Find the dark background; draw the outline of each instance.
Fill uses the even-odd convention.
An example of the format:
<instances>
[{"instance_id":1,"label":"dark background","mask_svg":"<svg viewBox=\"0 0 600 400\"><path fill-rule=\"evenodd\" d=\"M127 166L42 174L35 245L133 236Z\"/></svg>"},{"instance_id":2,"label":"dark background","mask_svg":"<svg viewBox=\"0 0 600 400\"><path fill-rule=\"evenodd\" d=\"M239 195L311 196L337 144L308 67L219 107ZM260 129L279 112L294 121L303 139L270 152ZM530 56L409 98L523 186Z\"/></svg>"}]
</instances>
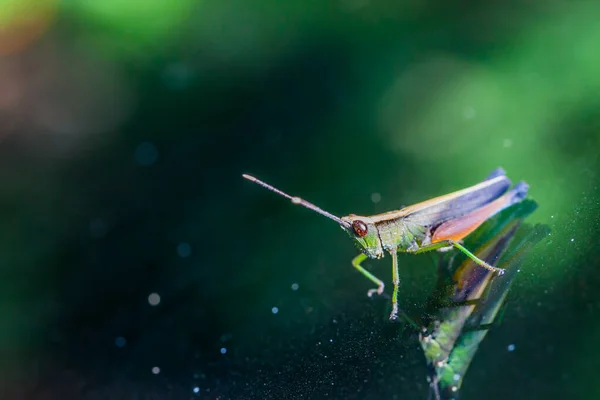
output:
<instances>
[{"instance_id":1,"label":"dark background","mask_svg":"<svg viewBox=\"0 0 600 400\"><path fill-rule=\"evenodd\" d=\"M357 250L334 223L293 205L240 178L248 172L339 215L380 213L474 184L501 165L514 181L527 180L540 207L529 220L549 224L553 234L532 251L510 293L503 323L488 334L464 381L463 398L587 399L600 395L594 380L600 363L598 309L598 178L600 58L599 6L592 2L432 2L352 1L316 2L236 1L72 2L11 0L0 12L0 84L0 358L2 399L336 399L426 399L425 362L414 331L402 324L388 323L389 300L365 297L371 284L350 267ZM435 282L435 255L400 256L403 308L418 315ZM390 258L366 264L391 287ZM153 292L161 296L158 306L148 304Z\"/></svg>"}]
</instances>

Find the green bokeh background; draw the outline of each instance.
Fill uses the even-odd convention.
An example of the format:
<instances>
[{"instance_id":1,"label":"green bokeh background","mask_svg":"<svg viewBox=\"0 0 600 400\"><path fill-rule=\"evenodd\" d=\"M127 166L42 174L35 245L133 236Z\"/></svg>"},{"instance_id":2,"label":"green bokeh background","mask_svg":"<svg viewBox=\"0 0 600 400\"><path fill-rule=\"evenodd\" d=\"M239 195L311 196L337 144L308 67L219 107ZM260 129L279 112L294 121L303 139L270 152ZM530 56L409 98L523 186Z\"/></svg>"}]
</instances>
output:
<instances>
[{"instance_id":1,"label":"green bokeh background","mask_svg":"<svg viewBox=\"0 0 600 400\"><path fill-rule=\"evenodd\" d=\"M334 223L293 206L240 178L248 172L339 215L383 212L471 185L501 165L514 181L527 180L531 195L541 205L528 221L550 224L552 235L533 250L513 286L503 323L486 337L463 385L463 398L589 399L600 396L594 380L600 361L595 345L600 338L597 248L598 244L600 113L600 6L594 2L529 1L476 2L357 0L284 2L276 1L95 1L0 2L0 22L6 27L25 15L47 18L34 10L53 7L52 26L19 53L0 55L0 78L16 99L0 96L3 140L0 146L1 195L0 288L0 365L5 373L4 398L151 398L263 399L267 398L426 399L425 365L415 335L387 322L388 300L365 298L369 283L349 266L356 249ZM401 256L402 299L406 310L418 313L435 283L434 256ZM159 156L151 166L139 165L135 149L148 141ZM368 262L372 271L390 283L390 259ZM178 257L177 245L189 242L191 257ZM148 306L147 296L156 291L162 298L158 307ZM117 336L127 339L124 347L115 346Z\"/></svg>"}]
</instances>

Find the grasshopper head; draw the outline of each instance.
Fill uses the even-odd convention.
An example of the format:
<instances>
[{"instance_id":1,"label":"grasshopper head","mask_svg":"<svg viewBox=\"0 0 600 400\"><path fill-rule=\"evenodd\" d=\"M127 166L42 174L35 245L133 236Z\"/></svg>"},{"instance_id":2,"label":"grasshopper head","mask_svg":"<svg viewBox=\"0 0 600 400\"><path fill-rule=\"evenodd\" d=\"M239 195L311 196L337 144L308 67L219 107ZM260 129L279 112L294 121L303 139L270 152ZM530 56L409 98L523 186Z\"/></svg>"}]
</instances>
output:
<instances>
[{"instance_id":1,"label":"grasshopper head","mask_svg":"<svg viewBox=\"0 0 600 400\"><path fill-rule=\"evenodd\" d=\"M380 258L384 256L384 253L379 236L377 227L369 217L359 216L352 214L341 218L344 223L341 227L345 230L354 241L361 251L370 258Z\"/></svg>"}]
</instances>

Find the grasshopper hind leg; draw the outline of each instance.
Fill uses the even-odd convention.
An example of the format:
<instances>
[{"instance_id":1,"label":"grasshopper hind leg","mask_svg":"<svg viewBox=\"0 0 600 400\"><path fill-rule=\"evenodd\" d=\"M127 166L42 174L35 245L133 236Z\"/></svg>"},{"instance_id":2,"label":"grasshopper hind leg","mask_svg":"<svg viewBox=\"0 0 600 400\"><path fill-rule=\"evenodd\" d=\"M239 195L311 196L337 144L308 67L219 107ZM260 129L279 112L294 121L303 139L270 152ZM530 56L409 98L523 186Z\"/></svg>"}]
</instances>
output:
<instances>
[{"instance_id":1,"label":"grasshopper hind leg","mask_svg":"<svg viewBox=\"0 0 600 400\"><path fill-rule=\"evenodd\" d=\"M437 249L438 252L443 253L451 251L455 249L455 246L453 245L448 245L448 246ZM463 241L461 240L457 240L456 242L461 245L463 244Z\"/></svg>"},{"instance_id":2,"label":"grasshopper hind leg","mask_svg":"<svg viewBox=\"0 0 600 400\"><path fill-rule=\"evenodd\" d=\"M371 297L375 294L380 295L383 293L385 287L384 282L379 279L372 274L364 268L361 264L368 257L363 253L361 253L352 260L352 265L367 278L379 286L377 288L369 289L367 292L367 296Z\"/></svg>"},{"instance_id":3,"label":"grasshopper hind leg","mask_svg":"<svg viewBox=\"0 0 600 400\"><path fill-rule=\"evenodd\" d=\"M447 247L451 246L459 250L472 260L477 264L487 269L500 275L504 274L505 270L500 268L494 267L482 260L472 253L457 241L449 239L441 241L426 246L421 248L412 254L417 254L429 251L436 250Z\"/></svg>"},{"instance_id":4,"label":"grasshopper hind leg","mask_svg":"<svg viewBox=\"0 0 600 400\"><path fill-rule=\"evenodd\" d=\"M484 261L480 259L463 246L457 242L449 239L449 243L458 249L470 258L476 263L481 266L499 275L503 275L506 271L504 269L491 266L491 265Z\"/></svg>"}]
</instances>

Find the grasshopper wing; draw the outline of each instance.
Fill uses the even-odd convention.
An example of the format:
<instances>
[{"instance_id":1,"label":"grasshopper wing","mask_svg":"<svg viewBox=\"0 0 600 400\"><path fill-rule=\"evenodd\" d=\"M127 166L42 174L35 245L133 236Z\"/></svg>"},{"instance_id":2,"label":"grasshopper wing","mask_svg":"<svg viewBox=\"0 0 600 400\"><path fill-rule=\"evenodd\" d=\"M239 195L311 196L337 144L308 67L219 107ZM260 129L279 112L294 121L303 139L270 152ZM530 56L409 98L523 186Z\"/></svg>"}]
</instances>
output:
<instances>
[{"instance_id":1,"label":"grasshopper wing","mask_svg":"<svg viewBox=\"0 0 600 400\"><path fill-rule=\"evenodd\" d=\"M492 202L502 196L508 190L511 185L511 181L502 173L504 171L495 170L490 176L483 181L471 187L409 206L400 210L378 215L373 217L374 222L391 218L402 218L414 225L423 226L427 226L438 225L443 222L457 218L470 213Z\"/></svg>"}]
</instances>

